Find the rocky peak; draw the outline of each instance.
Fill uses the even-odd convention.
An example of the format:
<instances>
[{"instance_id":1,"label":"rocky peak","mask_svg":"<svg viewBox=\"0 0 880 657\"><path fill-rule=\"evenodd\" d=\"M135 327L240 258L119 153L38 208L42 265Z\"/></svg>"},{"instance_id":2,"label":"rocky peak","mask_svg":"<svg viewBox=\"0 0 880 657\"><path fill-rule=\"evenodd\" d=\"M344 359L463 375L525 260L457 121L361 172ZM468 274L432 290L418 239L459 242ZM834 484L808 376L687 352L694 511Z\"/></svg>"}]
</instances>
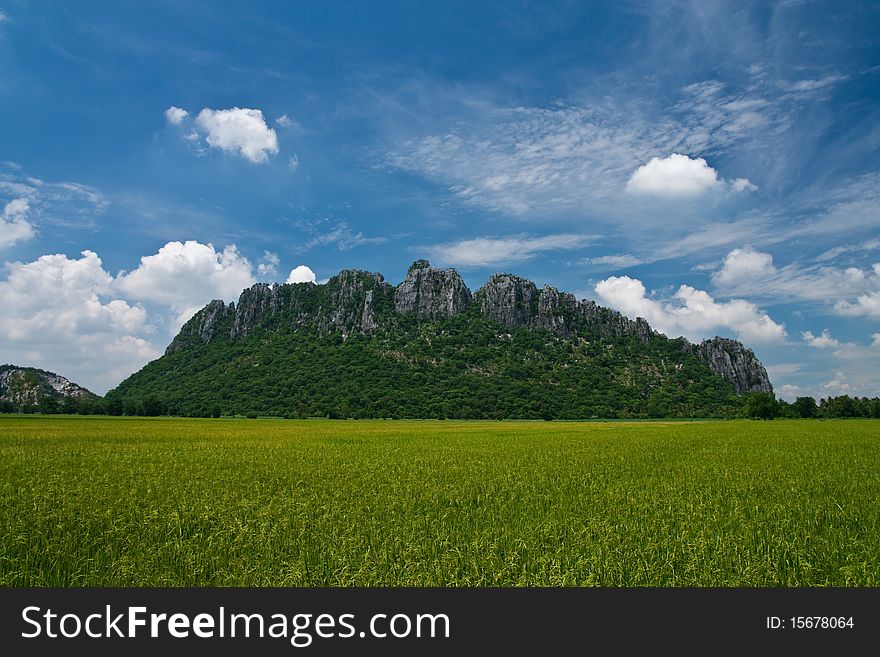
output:
<instances>
[{"instance_id":1,"label":"rocky peak","mask_svg":"<svg viewBox=\"0 0 880 657\"><path fill-rule=\"evenodd\" d=\"M757 358L752 350L736 340L716 336L711 339L705 340L696 345L685 343L685 349L705 361L713 371L733 383L736 393L741 394L747 392L772 392L772 387L765 368Z\"/></svg>"},{"instance_id":2,"label":"rocky peak","mask_svg":"<svg viewBox=\"0 0 880 657\"><path fill-rule=\"evenodd\" d=\"M195 341L207 343L222 334L227 328L227 324L230 317L234 316L234 304L226 304L221 300L213 300L185 323L177 335L166 349L166 354L179 350Z\"/></svg>"},{"instance_id":3,"label":"rocky peak","mask_svg":"<svg viewBox=\"0 0 880 657\"><path fill-rule=\"evenodd\" d=\"M36 407L46 398L53 398L58 400L69 397L77 399L94 398L94 394L85 388L56 373L30 367L21 367L13 365L1 365L0 370L0 401L8 402L17 407Z\"/></svg>"},{"instance_id":4,"label":"rocky peak","mask_svg":"<svg viewBox=\"0 0 880 657\"><path fill-rule=\"evenodd\" d=\"M355 332L372 332L378 325L378 312L377 303L380 298L390 293L391 287L381 274L359 270L343 270L336 276L331 278L326 285L329 295L328 306L319 321L319 329L324 330L339 330L346 336Z\"/></svg>"},{"instance_id":5,"label":"rocky peak","mask_svg":"<svg viewBox=\"0 0 880 657\"><path fill-rule=\"evenodd\" d=\"M555 288L545 285L541 290L538 297L537 313L530 323L531 327L543 328L560 337L568 337L576 331L575 320L578 304L576 298L570 293L560 292Z\"/></svg>"},{"instance_id":6,"label":"rocky peak","mask_svg":"<svg viewBox=\"0 0 880 657\"><path fill-rule=\"evenodd\" d=\"M458 272L453 269L439 269L431 267L427 260L417 260L410 266L405 279L396 289L394 297L394 308L399 314L413 313L433 319L456 315L462 312L472 302L472 295Z\"/></svg>"},{"instance_id":7,"label":"rocky peak","mask_svg":"<svg viewBox=\"0 0 880 657\"><path fill-rule=\"evenodd\" d=\"M280 311L282 306L281 296L279 292L280 288L278 284L258 283L242 292L239 298L237 309L235 309L230 335L233 338L243 338L266 318Z\"/></svg>"},{"instance_id":8,"label":"rocky peak","mask_svg":"<svg viewBox=\"0 0 880 657\"><path fill-rule=\"evenodd\" d=\"M526 279L508 274L497 274L492 276L486 284L478 290L475 296L479 305L481 313L485 318L499 322L510 328L515 328L529 325L537 310L538 298L538 291L534 283Z\"/></svg>"}]
</instances>

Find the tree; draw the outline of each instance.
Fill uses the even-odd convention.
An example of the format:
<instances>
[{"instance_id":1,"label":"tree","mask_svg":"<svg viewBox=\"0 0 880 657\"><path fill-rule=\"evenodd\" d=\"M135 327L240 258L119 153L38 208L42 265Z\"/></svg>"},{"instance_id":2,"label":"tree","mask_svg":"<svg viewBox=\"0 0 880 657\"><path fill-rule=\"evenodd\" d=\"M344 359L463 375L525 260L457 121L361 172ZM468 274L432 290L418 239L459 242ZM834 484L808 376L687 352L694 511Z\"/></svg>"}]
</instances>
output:
<instances>
[{"instance_id":1,"label":"tree","mask_svg":"<svg viewBox=\"0 0 880 657\"><path fill-rule=\"evenodd\" d=\"M114 396L107 401L106 409L108 414L112 416L119 416L123 415L124 410L122 398L118 396Z\"/></svg>"},{"instance_id":2,"label":"tree","mask_svg":"<svg viewBox=\"0 0 880 657\"><path fill-rule=\"evenodd\" d=\"M816 417L818 410L817 403L813 397L798 397L792 405L795 417L802 418L812 418Z\"/></svg>"},{"instance_id":3,"label":"tree","mask_svg":"<svg viewBox=\"0 0 880 657\"><path fill-rule=\"evenodd\" d=\"M759 392L754 392L747 396L745 407L746 416L757 419L772 419L778 415L778 407L773 393Z\"/></svg>"},{"instance_id":4,"label":"tree","mask_svg":"<svg viewBox=\"0 0 880 657\"><path fill-rule=\"evenodd\" d=\"M151 395L146 398L143 403L143 415L148 416L157 416L165 414L165 405L156 395Z\"/></svg>"}]
</instances>

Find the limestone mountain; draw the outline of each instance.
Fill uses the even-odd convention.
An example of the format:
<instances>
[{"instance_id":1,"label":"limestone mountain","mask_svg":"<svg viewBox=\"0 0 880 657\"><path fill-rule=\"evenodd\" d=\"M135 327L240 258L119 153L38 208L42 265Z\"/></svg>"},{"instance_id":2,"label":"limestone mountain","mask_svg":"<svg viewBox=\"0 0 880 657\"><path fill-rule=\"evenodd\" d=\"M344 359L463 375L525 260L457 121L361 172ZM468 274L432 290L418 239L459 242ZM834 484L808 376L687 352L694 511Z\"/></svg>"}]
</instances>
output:
<instances>
[{"instance_id":1,"label":"limestone mountain","mask_svg":"<svg viewBox=\"0 0 880 657\"><path fill-rule=\"evenodd\" d=\"M6 411L53 411L65 408L69 411L83 403L88 403L97 400L98 396L81 386L56 373L30 367L22 367L7 364L0 366L0 408Z\"/></svg>"},{"instance_id":2,"label":"limestone mountain","mask_svg":"<svg viewBox=\"0 0 880 657\"><path fill-rule=\"evenodd\" d=\"M107 398L134 405L150 398L181 414L250 413L368 417L642 417L735 414L744 392L772 390L766 371L751 350L734 340L718 337L695 345L682 338L670 339L653 330L643 318L632 320L617 312L511 274L497 274L473 294L455 269L436 269L422 259L412 264L404 281L393 287L378 273L346 269L324 284L257 284L243 291L236 304L213 300L186 323L161 357L122 383Z\"/></svg>"}]
</instances>

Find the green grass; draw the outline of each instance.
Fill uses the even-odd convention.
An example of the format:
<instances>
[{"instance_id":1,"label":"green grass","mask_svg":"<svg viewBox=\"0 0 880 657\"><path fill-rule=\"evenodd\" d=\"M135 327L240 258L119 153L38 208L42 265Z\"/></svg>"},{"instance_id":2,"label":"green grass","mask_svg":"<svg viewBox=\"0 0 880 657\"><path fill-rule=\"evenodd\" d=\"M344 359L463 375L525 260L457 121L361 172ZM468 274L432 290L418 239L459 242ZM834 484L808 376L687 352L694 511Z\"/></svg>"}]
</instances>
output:
<instances>
[{"instance_id":1,"label":"green grass","mask_svg":"<svg viewBox=\"0 0 880 657\"><path fill-rule=\"evenodd\" d=\"M880 421L810 421L667 423L208 420L0 417L0 584L7 586L207 585L236 586L496 585L711 586L880 586Z\"/></svg>"}]
</instances>

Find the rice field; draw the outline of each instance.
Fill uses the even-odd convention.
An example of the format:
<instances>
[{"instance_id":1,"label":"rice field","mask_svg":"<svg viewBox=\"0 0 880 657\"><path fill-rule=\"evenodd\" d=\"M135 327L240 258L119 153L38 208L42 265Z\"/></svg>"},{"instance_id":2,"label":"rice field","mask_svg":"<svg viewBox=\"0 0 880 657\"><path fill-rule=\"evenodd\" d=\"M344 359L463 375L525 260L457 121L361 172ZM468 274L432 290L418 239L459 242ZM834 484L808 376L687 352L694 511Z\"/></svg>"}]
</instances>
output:
<instances>
[{"instance_id":1,"label":"rice field","mask_svg":"<svg viewBox=\"0 0 880 657\"><path fill-rule=\"evenodd\" d=\"M0 421L0 586L17 586L880 586L880 421L758 421L598 423L527 422L220 420L1 416Z\"/></svg>"}]
</instances>

